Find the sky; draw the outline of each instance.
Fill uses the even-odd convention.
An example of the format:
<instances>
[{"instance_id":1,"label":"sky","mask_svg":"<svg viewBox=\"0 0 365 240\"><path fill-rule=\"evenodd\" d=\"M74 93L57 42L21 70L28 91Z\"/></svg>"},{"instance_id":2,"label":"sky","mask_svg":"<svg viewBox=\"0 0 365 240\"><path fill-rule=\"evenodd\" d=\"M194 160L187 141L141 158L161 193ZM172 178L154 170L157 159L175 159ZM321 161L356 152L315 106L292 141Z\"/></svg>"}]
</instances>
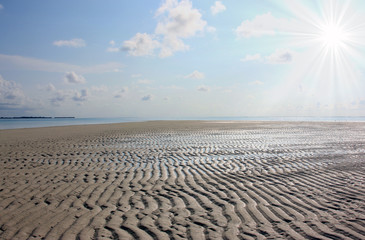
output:
<instances>
[{"instance_id":1,"label":"sky","mask_svg":"<svg viewBox=\"0 0 365 240\"><path fill-rule=\"evenodd\" d=\"M365 1L327 0L263 0L259 1L245 0L140 0L136 1L118 0L66 0L60 1L38 0L0 0L0 117L13 116L128 117L177 118L260 116L365 116Z\"/></svg>"}]
</instances>

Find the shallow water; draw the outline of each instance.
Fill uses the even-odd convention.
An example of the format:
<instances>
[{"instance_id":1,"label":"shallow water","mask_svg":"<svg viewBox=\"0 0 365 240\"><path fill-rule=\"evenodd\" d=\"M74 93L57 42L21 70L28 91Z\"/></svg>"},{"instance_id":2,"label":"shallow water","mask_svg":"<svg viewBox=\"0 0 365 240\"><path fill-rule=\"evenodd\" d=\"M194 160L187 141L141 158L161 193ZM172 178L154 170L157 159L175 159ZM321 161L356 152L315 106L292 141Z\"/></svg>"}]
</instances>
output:
<instances>
[{"instance_id":1,"label":"shallow water","mask_svg":"<svg viewBox=\"0 0 365 240\"><path fill-rule=\"evenodd\" d=\"M77 125L98 124L118 123L125 122L136 122L141 121L141 119L135 118L41 118L37 119L0 119L0 129L8 129L31 128L45 127L60 126Z\"/></svg>"},{"instance_id":2,"label":"shallow water","mask_svg":"<svg viewBox=\"0 0 365 240\"><path fill-rule=\"evenodd\" d=\"M7 129L30 128L73 125L98 124L119 123L126 122L137 122L155 120L203 120L220 121L223 123L229 123L233 121L294 121L301 122L299 121L318 122L365 122L365 117L221 117L181 118L149 118L127 117L123 117L121 118L52 118L30 119L0 119L0 129Z\"/></svg>"}]
</instances>

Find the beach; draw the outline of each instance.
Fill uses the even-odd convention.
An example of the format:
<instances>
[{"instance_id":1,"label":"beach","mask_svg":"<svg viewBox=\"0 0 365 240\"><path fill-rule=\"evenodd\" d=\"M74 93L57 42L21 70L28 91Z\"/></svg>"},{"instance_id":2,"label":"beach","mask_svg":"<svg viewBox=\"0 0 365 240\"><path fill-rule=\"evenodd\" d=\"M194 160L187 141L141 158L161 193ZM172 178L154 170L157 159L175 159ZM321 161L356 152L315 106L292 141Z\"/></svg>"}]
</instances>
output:
<instances>
[{"instance_id":1,"label":"beach","mask_svg":"<svg viewBox=\"0 0 365 240\"><path fill-rule=\"evenodd\" d=\"M365 123L322 122L222 121L151 121L145 122L0 130L0 239L231 239L365 239Z\"/></svg>"}]
</instances>

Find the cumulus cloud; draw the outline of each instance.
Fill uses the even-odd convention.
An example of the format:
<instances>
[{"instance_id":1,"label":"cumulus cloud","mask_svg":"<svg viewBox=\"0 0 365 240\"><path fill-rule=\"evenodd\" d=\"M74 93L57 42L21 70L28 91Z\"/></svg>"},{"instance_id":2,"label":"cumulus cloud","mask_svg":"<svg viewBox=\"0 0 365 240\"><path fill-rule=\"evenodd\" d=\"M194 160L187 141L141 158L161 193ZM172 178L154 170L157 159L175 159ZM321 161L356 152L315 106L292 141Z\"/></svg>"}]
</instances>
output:
<instances>
[{"instance_id":1,"label":"cumulus cloud","mask_svg":"<svg viewBox=\"0 0 365 240\"><path fill-rule=\"evenodd\" d=\"M135 56L141 56L152 55L155 49L159 47L161 45L158 41L153 39L153 36L146 33L137 33L132 39L125 41L124 41L123 45L122 50L127 51L130 55Z\"/></svg>"},{"instance_id":2,"label":"cumulus cloud","mask_svg":"<svg viewBox=\"0 0 365 240\"><path fill-rule=\"evenodd\" d=\"M140 99L143 101L149 101L153 99L153 95L149 94L144 96Z\"/></svg>"},{"instance_id":3,"label":"cumulus cloud","mask_svg":"<svg viewBox=\"0 0 365 240\"><path fill-rule=\"evenodd\" d=\"M115 43L116 44L114 40L111 40L109 43L111 46L107 48L107 50L105 51L110 52L118 52L121 50L119 49L121 48L115 47Z\"/></svg>"},{"instance_id":4,"label":"cumulus cloud","mask_svg":"<svg viewBox=\"0 0 365 240\"><path fill-rule=\"evenodd\" d=\"M213 15L217 15L216 14L226 10L226 8L222 3L221 1L216 1L214 5L212 6L211 6L210 10L211 8L211 12Z\"/></svg>"},{"instance_id":5,"label":"cumulus cloud","mask_svg":"<svg viewBox=\"0 0 365 240\"><path fill-rule=\"evenodd\" d=\"M51 83L50 83L46 86L45 90L46 88L46 91L51 91L49 92L54 91L56 90L56 87Z\"/></svg>"},{"instance_id":6,"label":"cumulus cloud","mask_svg":"<svg viewBox=\"0 0 365 240\"><path fill-rule=\"evenodd\" d=\"M242 22L240 26L237 27L235 31L237 36L243 38L258 37L268 35L274 35L278 31L284 31L290 29L296 29L294 23L287 20L288 19L275 18L270 12L268 13L256 16L253 20L246 20Z\"/></svg>"},{"instance_id":7,"label":"cumulus cloud","mask_svg":"<svg viewBox=\"0 0 365 240\"><path fill-rule=\"evenodd\" d=\"M184 43L181 39L175 36L165 36L162 42L161 48L160 50L159 57L163 58L171 56L176 52L179 51L185 51L189 49L189 46Z\"/></svg>"},{"instance_id":8,"label":"cumulus cloud","mask_svg":"<svg viewBox=\"0 0 365 240\"><path fill-rule=\"evenodd\" d=\"M165 17L158 23L156 28L155 33L163 36L163 39L160 53L160 57L166 57L171 56L174 52L179 51L184 51L190 49L181 39L193 37L199 32L203 32L207 23L202 18L202 16L198 9L193 8L191 2L187 0L183 0L179 2L177 1L166 1L164 5L161 6L157 12L157 15L161 15L165 14Z\"/></svg>"},{"instance_id":9,"label":"cumulus cloud","mask_svg":"<svg viewBox=\"0 0 365 240\"><path fill-rule=\"evenodd\" d=\"M18 104L22 104L25 98L25 97L20 85L19 85L13 81L9 81L5 80L0 74L0 103L5 104L13 104L17 105Z\"/></svg>"},{"instance_id":10,"label":"cumulus cloud","mask_svg":"<svg viewBox=\"0 0 365 240\"><path fill-rule=\"evenodd\" d=\"M36 87L40 90L50 92L56 91L56 87L51 83L44 85L38 85L38 87Z\"/></svg>"},{"instance_id":11,"label":"cumulus cloud","mask_svg":"<svg viewBox=\"0 0 365 240\"><path fill-rule=\"evenodd\" d=\"M102 86L93 86L91 87L91 91L96 92L103 93L101 92L106 92L108 91L108 87L104 85L100 85Z\"/></svg>"},{"instance_id":12,"label":"cumulus cloud","mask_svg":"<svg viewBox=\"0 0 365 240\"><path fill-rule=\"evenodd\" d=\"M86 82L85 78L81 75L78 75L74 72L70 72L66 73L66 74L64 78L64 81L67 83L73 84L86 83Z\"/></svg>"},{"instance_id":13,"label":"cumulus cloud","mask_svg":"<svg viewBox=\"0 0 365 240\"><path fill-rule=\"evenodd\" d=\"M161 34L165 36L173 36L181 38L186 38L194 36L198 31L203 31L206 25L206 21L202 20L202 16L199 10L193 8L191 2L187 0L183 0L179 2L177 1L165 1L168 2L172 2L172 4L167 7L163 8L163 11L158 11L158 16L167 12L167 16L163 20L159 22L155 30L156 34Z\"/></svg>"},{"instance_id":14,"label":"cumulus cloud","mask_svg":"<svg viewBox=\"0 0 365 240\"><path fill-rule=\"evenodd\" d=\"M283 49L275 51L273 54L272 54L266 57L266 61L269 63L274 64L278 64L287 63L291 62L293 58L293 54L291 51L287 50L281 50Z\"/></svg>"},{"instance_id":15,"label":"cumulus cloud","mask_svg":"<svg viewBox=\"0 0 365 240\"><path fill-rule=\"evenodd\" d=\"M156 12L156 17L159 17L159 21L155 29L154 34L138 33L130 40L124 41L122 50L126 51L133 56L140 56L153 55L155 50L159 50L159 56L162 58L172 56L175 52L188 50L189 46L184 43L183 39L189 38L194 36L199 32L203 32L207 23L202 18L202 16L198 9L193 8L190 0L183 0L179 1L175 0L166 0Z\"/></svg>"},{"instance_id":16,"label":"cumulus cloud","mask_svg":"<svg viewBox=\"0 0 365 240\"><path fill-rule=\"evenodd\" d=\"M60 47L64 46L69 47L79 48L80 47L85 47L86 45L85 41L82 39L73 39L69 40L61 40L55 41L54 40L53 45Z\"/></svg>"},{"instance_id":17,"label":"cumulus cloud","mask_svg":"<svg viewBox=\"0 0 365 240\"><path fill-rule=\"evenodd\" d=\"M55 96L50 99L50 100L52 104L52 105L56 106L60 106L61 104L61 103L65 102L69 94L68 93L64 91L58 90L57 92L56 90Z\"/></svg>"},{"instance_id":18,"label":"cumulus cloud","mask_svg":"<svg viewBox=\"0 0 365 240\"><path fill-rule=\"evenodd\" d=\"M50 98L50 100L51 104L58 107L62 105L61 104L69 100L70 100L81 103L87 101L88 98L90 94L89 93L88 89L82 89L81 91L73 90L61 90L53 91L54 94L52 98Z\"/></svg>"},{"instance_id":19,"label":"cumulus cloud","mask_svg":"<svg viewBox=\"0 0 365 240\"><path fill-rule=\"evenodd\" d=\"M202 85L200 86L199 87L198 85L197 90L202 92L206 92L210 91L210 88L208 86Z\"/></svg>"},{"instance_id":20,"label":"cumulus cloud","mask_svg":"<svg viewBox=\"0 0 365 240\"><path fill-rule=\"evenodd\" d=\"M73 95L72 100L79 102L83 102L86 101L89 94L87 89L83 89L79 92L75 92L74 97Z\"/></svg>"},{"instance_id":21,"label":"cumulus cloud","mask_svg":"<svg viewBox=\"0 0 365 240\"><path fill-rule=\"evenodd\" d=\"M190 74L185 76L184 78L197 79L201 79L205 78L205 77L204 73L200 72L196 70L194 71Z\"/></svg>"},{"instance_id":22,"label":"cumulus cloud","mask_svg":"<svg viewBox=\"0 0 365 240\"><path fill-rule=\"evenodd\" d=\"M127 87L123 87L123 88L114 94L114 98L121 98L125 97L128 91L128 88Z\"/></svg>"},{"instance_id":23,"label":"cumulus cloud","mask_svg":"<svg viewBox=\"0 0 365 240\"><path fill-rule=\"evenodd\" d=\"M266 56L261 56L261 54L247 55L246 54L245 58L241 59L242 62L255 61L260 61L264 63L271 64L284 64L289 63L293 60L294 54L294 52L290 50L283 49L279 49L270 55Z\"/></svg>"}]
</instances>

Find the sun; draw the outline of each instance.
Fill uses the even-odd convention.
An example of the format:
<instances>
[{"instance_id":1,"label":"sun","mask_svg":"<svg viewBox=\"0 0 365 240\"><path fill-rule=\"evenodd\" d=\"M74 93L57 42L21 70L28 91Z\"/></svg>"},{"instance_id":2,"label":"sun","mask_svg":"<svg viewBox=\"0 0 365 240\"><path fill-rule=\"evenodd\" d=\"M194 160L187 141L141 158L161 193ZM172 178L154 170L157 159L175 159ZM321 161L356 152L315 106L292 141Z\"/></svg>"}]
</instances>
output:
<instances>
[{"instance_id":1,"label":"sun","mask_svg":"<svg viewBox=\"0 0 365 240\"><path fill-rule=\"evenodd\" d=\"M348 37L346 32L341 25L340 25L336 23L330 23L320 26L319 40L328 48L333 49L334 49L338 48L346 44Z\"/></svg>"},{"instance_id":2,"label":"sun","mask_svg":"<svg viewBox=\"0 0 365 240\"><path fill-rule=\"evenodd\" d=\"M283 25L287 24L283 30L284 40L288 40L285 44L293 49L293 60L288 72L284 79L282 84L278 85L276 95L278 100L272 104L286 104L292 98L293 106L297 103L296 111L306 111L321 115L326 114L332 115L339 114L359 113L361 108L361 101L364 97L364 79L363 75L365 42L365 15L357 9L356 2L339 0L307 1L294 1L286 0L287 8L294 17L286 21L282 21ZM309 2L319 2L316 6Z\"/></svg>"}]
</instances>

